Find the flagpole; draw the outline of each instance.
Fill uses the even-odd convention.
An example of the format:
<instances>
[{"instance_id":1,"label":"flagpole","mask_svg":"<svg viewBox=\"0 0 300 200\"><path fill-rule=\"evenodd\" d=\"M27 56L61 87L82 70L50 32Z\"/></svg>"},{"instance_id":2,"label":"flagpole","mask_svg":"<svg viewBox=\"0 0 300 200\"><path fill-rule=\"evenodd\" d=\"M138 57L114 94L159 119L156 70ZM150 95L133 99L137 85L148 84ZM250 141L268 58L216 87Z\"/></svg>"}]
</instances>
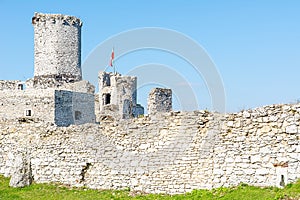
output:
<instances>
[{"instance_id":1,"label":"flagpole","mask_svg":"<svg viewBox=\"0 0 300 200\"><path fill-rule=\"evenodd\" d=\"M114 69L114 73L116 74L117 73L116 69L116 65L115 64L113 65Z\"/></svg>"},{"instance_id":2,"label":"flagpole","mask_svg":"<svg viewBox=\"0 0 300 200\"><path fill-rule=\"evenodd\" d=\"M113 66L114 74L116 74L116 69L114 59L113 60ZM114 51L114 46L113 48L113 53Z\"/></svg>"},{"instance_id":3,"label":"flagpole","mask_svg":"<svg viewBox=\"0 0 300 200\"><path fill-rule=\"evenodd\" d=\"M114 74L116 74L115 65L113 61L113 68Z\"/></svg>"},{"instance_id":4,"label":"flagpole","mask_svg":"<svg viewBox=\"0 0 300 200\"><path fill-rule=\"evenodd\" d=\"M104 70L105 73L106 71L109 67L110 66L106 66Z\"/></svg>"},{"instance_id":5,"label":"flagpole","mask_svg":"<svg viewBox=\"0 0 300 200\"><path fill-rule=\"evenodd\" d=\"M112 67L113 67L113 73L116 74L116 67L114 63L114 48L113 46L110 60L110 62L109 66ZM104 68L107 69L107 68L108 67Z\"/></svg>"}]
</instances>

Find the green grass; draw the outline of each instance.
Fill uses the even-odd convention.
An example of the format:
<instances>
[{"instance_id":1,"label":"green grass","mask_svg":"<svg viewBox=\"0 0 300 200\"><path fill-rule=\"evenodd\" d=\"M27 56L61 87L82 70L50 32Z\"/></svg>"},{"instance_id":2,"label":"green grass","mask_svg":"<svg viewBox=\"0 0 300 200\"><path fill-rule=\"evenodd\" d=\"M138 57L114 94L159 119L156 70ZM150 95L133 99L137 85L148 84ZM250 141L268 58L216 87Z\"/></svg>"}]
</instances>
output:
<instances>
[{"instance_id":1,"label":"green grass","mask_svg":"<svg viewBox=\"0 0 300 200\"><path fill-rule=\"evenodd\" d=\"M84 188L69 188L64 186L53 184L32 184L31 186L23 188L13 188L9 187L9 179L2 176L0 176L0 200L16 200L20 199L41 200L95 200L99 199L103 200L110 199L117 200L130 199L161 200L171 200L190 199L195 200L200 199L209 200L213 199L232 200L275 200L284 199L288 200L293 199L300 199L300 179L297 183L288 185L283 189L272 187L262 188L250 186L243 184L237 187L229 188L221 188L210 190L194 190L193 192L181 195L161 195L153 194L132 196L129 190L116 191L108 190L92 190Z\"/></svg>"}]
</instances>

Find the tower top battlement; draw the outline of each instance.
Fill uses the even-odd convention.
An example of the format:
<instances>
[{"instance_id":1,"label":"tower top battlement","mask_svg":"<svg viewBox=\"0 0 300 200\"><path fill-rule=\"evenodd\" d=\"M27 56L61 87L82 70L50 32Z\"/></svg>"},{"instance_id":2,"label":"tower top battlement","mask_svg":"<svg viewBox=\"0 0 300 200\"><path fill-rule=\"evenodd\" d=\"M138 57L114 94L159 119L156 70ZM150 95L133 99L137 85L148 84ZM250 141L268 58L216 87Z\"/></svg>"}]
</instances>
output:
<instances>
[{"instance_id":1,"label":"tower top battlement","mask_svg":"<svg viewBox=\"0 0 300 200\"><path fill-rule=\"evenodd\" d=\"M45 23L49 22L53 24L57 23L61 23L61 24L77 26L81 27L82 25L82 21L78 18L74 16L58 14L52 14L38 13L36 12L32 18L32 24L34 25L40 23Z\"/></svg>"}]
</instances>

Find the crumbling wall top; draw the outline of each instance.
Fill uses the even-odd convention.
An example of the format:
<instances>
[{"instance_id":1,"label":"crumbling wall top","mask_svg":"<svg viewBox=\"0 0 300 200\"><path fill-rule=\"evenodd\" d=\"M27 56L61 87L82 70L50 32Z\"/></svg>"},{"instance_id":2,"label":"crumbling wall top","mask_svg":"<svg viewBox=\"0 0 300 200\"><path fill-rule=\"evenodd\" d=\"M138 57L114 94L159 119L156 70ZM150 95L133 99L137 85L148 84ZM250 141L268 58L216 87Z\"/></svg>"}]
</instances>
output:
<instances>
[{"instance_id":1,"label":"crumbling wall top","mask_svg":"<svg viewBox=\"0 0 300 200\"><path fill-rule=\"evenodd\" d=\"M23 90L23 83L19 80L9 80L11 81L4 80L0 80L0 91L7 90Z\"/></svg>"},{"instance_id":2,"label":"crumbling wall top","mask_svg":"<svg viewBox=\"0 0 300 200\"><path fill-rule=\"evenodd\" d=\"M148 99L148 114L154 114L158 112L170 112L172 109L172 91L171 89L161 88L154 88L150 91Z\"/></svg>"},{"instance_id":3,"label":"crumbling wall top","mask_svg":"<svg viewBox=\"0 0 300 200\"><path fill-rule=\"evenodd\" d=\"M34 15L34 16L32 19L32 24L34 25L42 22L43 23L49 22L54 24L57 22L59 22L63 24L73 25L77 26L76 25L81 27L82 25L82 21L78 18L74 16L65 15L59 14L53 14L37 13L37 11Z\"/></svg>"}]
</instances>

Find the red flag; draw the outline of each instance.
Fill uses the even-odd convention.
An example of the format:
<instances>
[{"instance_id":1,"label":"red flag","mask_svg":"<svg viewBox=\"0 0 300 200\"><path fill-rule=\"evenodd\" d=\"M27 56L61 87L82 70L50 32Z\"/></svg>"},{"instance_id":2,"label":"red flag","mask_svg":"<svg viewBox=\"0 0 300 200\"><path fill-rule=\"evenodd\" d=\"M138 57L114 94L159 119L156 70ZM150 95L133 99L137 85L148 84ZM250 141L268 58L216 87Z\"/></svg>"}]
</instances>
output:
<instances>
[{"instance_id":1,"label":"red flag","mask_svg":"<svg viewBox=\"0 0 300 200\"><path fill-rule=\"evenodd\" d=\"M114 49L112 49L112 51L110 61L110 66L112 67L113 66L114 56Z\"/></svg>"}]
</instances>

